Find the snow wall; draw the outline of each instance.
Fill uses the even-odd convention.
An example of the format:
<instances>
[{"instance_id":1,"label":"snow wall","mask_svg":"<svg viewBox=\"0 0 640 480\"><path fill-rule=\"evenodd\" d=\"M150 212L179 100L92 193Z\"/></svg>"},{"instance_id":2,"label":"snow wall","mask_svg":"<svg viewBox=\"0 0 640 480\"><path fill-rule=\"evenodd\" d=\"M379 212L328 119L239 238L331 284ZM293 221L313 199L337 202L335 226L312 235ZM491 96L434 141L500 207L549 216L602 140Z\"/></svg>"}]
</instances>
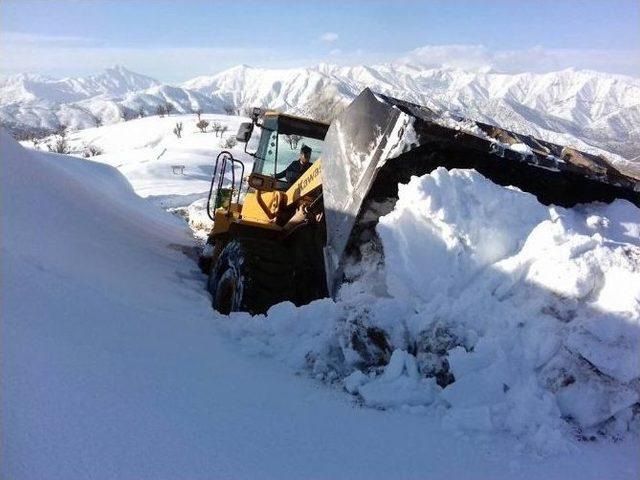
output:
<instances>
[{"instance_id":1,"label":"snow wall","mask_svg":"<svg viewBox=\"0 0 640 480\"><path fill-rule=\"evenodd\" d=\"M615 439L638 434L640 378L640 211L628 201L578 206L572 209L544 206L528 193L495 185L475 171L438 169L399 187L399 199L393 211L380 219L377 229L385 256L372 244L363 245L363 259L344 269L351 281L342 286L337 303L325 298L299 309L286 302L272 307L265 317L237 313L219 323L249 351L278 357L294 368L341 386L371 408L397 407L414 412L440 415L445 426L461 431L491 432L506 431L541 453L567 448L573 441L606 437Z\"/></svg>"}]
</instances>

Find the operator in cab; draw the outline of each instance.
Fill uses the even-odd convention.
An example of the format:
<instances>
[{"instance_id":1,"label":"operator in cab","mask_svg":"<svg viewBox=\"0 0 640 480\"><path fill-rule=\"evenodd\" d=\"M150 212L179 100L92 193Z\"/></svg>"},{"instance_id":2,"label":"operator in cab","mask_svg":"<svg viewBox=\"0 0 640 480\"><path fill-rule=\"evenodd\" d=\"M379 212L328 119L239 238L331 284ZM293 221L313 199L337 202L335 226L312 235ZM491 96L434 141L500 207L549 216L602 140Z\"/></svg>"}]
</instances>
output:
<instances>
[{"instance_id":1,"label":"operator in cab","mask_svg":"<svg viewBox=\"0 0 640 480\"><path fill-rule=\"evenodd\" d=\"M275 179L284 179L289 183L294 183L303 173L307 171L312 164L310 161L312 150L309 146L303 145L301 148L299 158L291 163L285 170L276 174Z\"/></svg>"}]
</instances>

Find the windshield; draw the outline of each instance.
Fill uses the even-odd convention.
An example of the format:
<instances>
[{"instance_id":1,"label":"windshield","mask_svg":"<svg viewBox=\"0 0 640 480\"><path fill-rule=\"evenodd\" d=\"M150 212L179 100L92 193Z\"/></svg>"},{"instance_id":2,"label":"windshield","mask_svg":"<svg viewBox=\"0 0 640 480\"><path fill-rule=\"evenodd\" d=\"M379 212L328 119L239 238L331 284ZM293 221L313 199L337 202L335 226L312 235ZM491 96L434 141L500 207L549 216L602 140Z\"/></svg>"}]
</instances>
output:
<instances>
[{"instance_id":1,"label":"windshield","mask_svg":"<svg viewBox=\"0 0 640 480\"><path fill-rule=\"evenodd\" d=\"M267 118L264 122L263 130L260 139L260 143L256 152L257 158L254 164L253 172L271 176L283 171L293 162L298 160L302 146L306 145L312 149L310 160L312 163L318 159L322 151L323 141L317 139L294 134L278 134L277 129L277 120L274 118Z\"/></svg>"}]
</instances>

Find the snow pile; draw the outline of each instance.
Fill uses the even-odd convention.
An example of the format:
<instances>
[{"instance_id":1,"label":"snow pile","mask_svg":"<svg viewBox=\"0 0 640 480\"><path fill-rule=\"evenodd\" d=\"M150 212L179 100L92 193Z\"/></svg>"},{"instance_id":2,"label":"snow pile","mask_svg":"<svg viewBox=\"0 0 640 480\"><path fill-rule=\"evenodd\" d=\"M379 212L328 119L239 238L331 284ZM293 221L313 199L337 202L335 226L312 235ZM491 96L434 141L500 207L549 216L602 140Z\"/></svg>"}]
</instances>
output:
<instances>
[{"instance_id":1,"label":"snow pile","mask_svg":"<svg viewBox=\"0 0 640 480\"><path fill-rule=\"evenodd\" d=\"M564 449L572 437L587 438L600 434L618 439L637 427L640 374L640 211L625 200L566 209L541 205L532 195L493 184L475 171L441 169L400 186L398 201L393 211L380 219L377 229L384 248L384 266L378 273L385 275L387 295L380 295L380 284L371 271L354 283L343 285L340 301L321 300L298 309L287 303L273 307L264 318L235 313L225 326L248 350L280 357L297 370L307 370L319 378L338 382L368 405L381 408L398 407L419 411L427 408L440 413L444 426L460 431L509 432L540 452Z\"/></svg>"},{"instance_id":2,"label":"snow pile","mask_svg":"<svg viewBox=\"0 0 640 480\"><path fill-rule=\"evenodd\" d=\"M437 324L449 332L454 332L460 344L447 352L447 361L455 380L443 390L442 397L451 408L445 419L464 428L469 418L486 419L481 426L534 434L551 426L550 419L566 418L582 429L600 426L614 416L615 424L606 426L607 431L616 436L626 429L633 405L639 401L640 353L640 220L637 208L624 201L569 210L539 205L531 195L495 186L475 172L440 170L402 186L396 210L381 220L378 230L385 247L389 292L416 305L417 314L405 322L408 335L414 339Z\"/></svg>"}]
</instances>

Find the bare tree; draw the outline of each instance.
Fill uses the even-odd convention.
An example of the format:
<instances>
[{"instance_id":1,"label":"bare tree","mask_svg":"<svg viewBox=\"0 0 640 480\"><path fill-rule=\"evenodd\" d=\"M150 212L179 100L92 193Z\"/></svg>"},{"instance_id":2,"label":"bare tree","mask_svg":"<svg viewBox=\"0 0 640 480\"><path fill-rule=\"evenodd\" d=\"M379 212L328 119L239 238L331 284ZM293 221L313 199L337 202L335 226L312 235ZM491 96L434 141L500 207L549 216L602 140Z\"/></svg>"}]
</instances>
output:
<instances>
[{"instance_id":1,"label":"bare tree","mask_svg":"<svg viewBox=\"0 0 640 480\"><path fill-rule=\"evenodd\" d=\"M172 104L168 102L165 105L165 110L167 115L170 115L171 112L175 111L175 106Z\"/></svg>"},{"instance_id":2,"label":"bare tree","mask_svg":"<svg viewBox=\"0 0 640 480\"><path fill-rule=\"evenodd\" d=\"M221 141L220 144L221 148L231 149L237 145L237 141L235 137L231 136Z\"/></svg>"},{"instance_id":3,"label":"bare tree","mask_svg":"<svg viewBox=\"0 0 640 480\"><path fill-rule=\"evenodd\" d=\"M83 153L83 157L87 158L95 156L100 155L103 153L102 149L95 145L91 144L88 144L84 146Z\"/></svg>"},{"instance_id":4,"label":"bare tree","mask_svg":"<svg viewBox=\"0 0 640 480\"><path fill-rule=\"evenodd\" d=\"M297 149L297 148L299 141L303 138L299 135L295 134L288 134L284 136L286 142L291 146L289 147L293 150Z\"/></svg>"},{"instance_id":5,"label":"bare tree","mask_svg":"<svg viewBox=\"0 0 640 480\"><path fill-rule=\"evenodd\" d=\"M156 109L156 115L160 116L161 118L165 116L166 112L165 107L162 105L158 105Z\"/></svg>"},{"instance_id":6,"label":"bare tree","mask_svg":"<svg viewBox=\"0 0 640 480\"><path fill-rule=\"evenodd\" d=\"M202 133L205 133L208 126L209 126L209 122L205 120L200 120L200 121L196 123L196 127L199 128Z\"/></svg>"},{"instance_id":7,"label":"bare tree","mask_svg":"<svg viewBox=\"0 0 640 480\"><path fill-rule=\"evenodd\" d=\"M234 115L236 111L235 107L231 105L225 105L223 108L223 109L227 115Z\"/></svg>"},{"instance_id":8,"label":"bare tree","mask_svg":"<svg viewBox=\"0 0 640 480\"><path fill-rule=\"evenodd\" d=\"M177 122L175 128L174 127L173 132L176 136L176 137L180 139L183 128L183 126L182 122Z\"/></svg>"},{"instance_id":9,"label":"bare tree","mask_svg":"<svg viewBox=\"0 0 640 480\"><path fill-rule=\"evenodd\" d=\"M218 134L221 130L222 126L220 122L212 122L211 124L212 130L214 131L216 138L218 135Z\"/></svg>"},{"instance_id":10,"label":"bare tree","mask_svg":"<svg viewBox=\"0 0 640 480\"><path fill-rule=\"evenodd\" d=\"M67 125L61 124L56 130L56 132L51 142L47 144L47 147L51 152L63 154L69 154L71 150L66 137L67 135Z\"/></svg>"},{"instance_id":11,"label":"bare tree","mask_svg":"<svg viewBox=\"0 0 640 480\"><path fill-rule=\"evenodd\" d=\"M40 145L41 140L35 132L29 131L21 131L13 133L14 138L19 141L27 141L33 144L34 149L38 149L39 143Z\"/></svg>"},{"instance_id":12,"label":"bare tree","mask_svg":"<svg viewBox=\"0 0 640 480\"><path fill-rule=\"evenodd\" d=\"M201 108L199 108L194 111L194 112L197 116L199 122L201 120L201 116L203 112Z\"/></svg>"},{"instance_id":13,"label":"bare tree","mask_svg":"<svg viewBox=\"0 0 640 480\"><path fill-rule=\"evenodd\" d=\"M12 135L17 141L30 141L31 139L32 134L30 132L18 131L17 132L13 132Z\"/></svg>"},{"instance_id":14,"label":"bare tree","mask_svg":"<svg viewBox=\"0 0 640 480\"><path fill-rule=\"evenodd\" d=\"M221 138L228 130L228 126L227 125L223 125L221 128L220 132L221 132L220 134Z\"/></svg>"},{"instance_id":15,"label":"bare tree","mask_svg":"<svg viewBox=\"0 0 640 480\"><path fill-rule=\"evenodd\" d=\"M95 127L99 127L103 126L103 122L102 118L96 115L95 114L94 119L93 117Z\"/></svg>"},{"instance_id":16,"label":"bare tree","mask_svg":"<svg viewBox=\"0 0 640 480\"><path fill-rule=\"evenodd\" d=\"M145 112L144 107L140 106L138 110L138 118L144 118L145 116Z\"/></svg>"},{"instance_id":17,"label":"bare tree","mask_svg":"<svg viewBox=\"0 0 640 480\"><path fill-rule=\"evenodd\" d=\"M32 142L34 149L39 149L39 147L42 143L44 138L52 134L52 130L41 129L37 128L31 129L20 129L12 131L12 136L17 140L21 142Z\"/></svg>"},{"instance_id":18,"label":"bare tree","mask_svg":"<svg viewBox=\"0 0 640 480\"><path fill-rule=\"evenodd\" d=\"M68 126L64 124L60 124L54 131L55 136L56 135L64 138L67 134Z\"/></svg>"},{"instance_id":19,"label":"bare tree","mask_svg":"<svg viewBox=\"0 0 640 480\"><path fill-rule=\"evenodd\" d=\"M52 143L47 144L48 150L55 153L66 154L70 154L70 148L67 141L65 137L55 137Z\"/></svg>"}]
</instances>

